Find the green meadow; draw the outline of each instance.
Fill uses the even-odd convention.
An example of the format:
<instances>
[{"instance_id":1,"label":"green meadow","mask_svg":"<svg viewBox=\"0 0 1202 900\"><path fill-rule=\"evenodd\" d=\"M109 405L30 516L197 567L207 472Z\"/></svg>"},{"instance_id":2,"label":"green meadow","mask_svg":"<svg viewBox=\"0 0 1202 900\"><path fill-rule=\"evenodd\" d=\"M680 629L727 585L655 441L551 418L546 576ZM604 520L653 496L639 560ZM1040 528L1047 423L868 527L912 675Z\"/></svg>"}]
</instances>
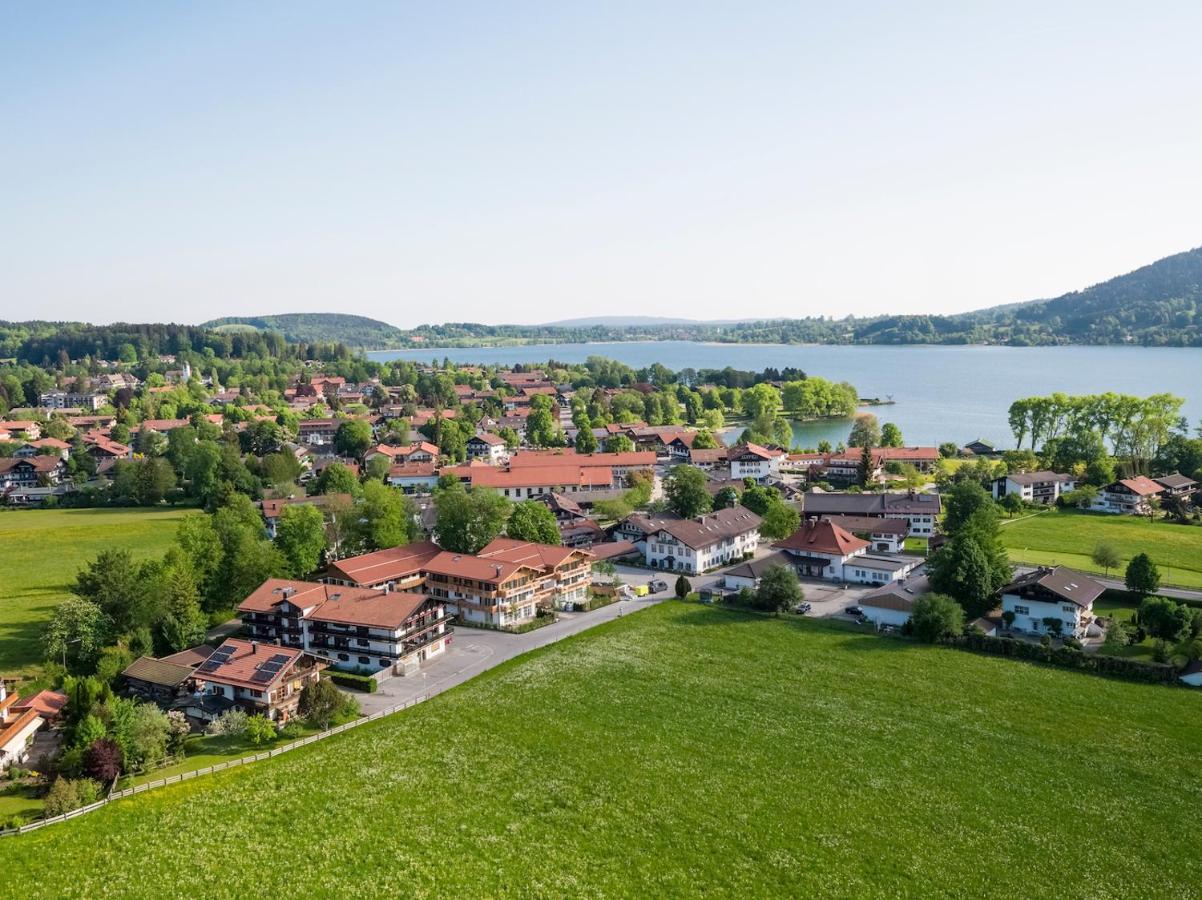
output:
<instances>
[{"instance_id":1,"label":"green meadow","mask_svg":"<svg viewBox=\"0 0 1202 900\"><path fill-rule=\"evenodd\" d=\"M1140 685L859 633L825 622L771 618L670 601L520 657L416 708L275 759L129 798L73 821L0 842L0 871L12 896L614 896L1191 896L1202 882L1202 861L1192 827L1202 810L1196 763L1202 743L1200 696L1185 689Z\"/></svg>"}]
</instances>

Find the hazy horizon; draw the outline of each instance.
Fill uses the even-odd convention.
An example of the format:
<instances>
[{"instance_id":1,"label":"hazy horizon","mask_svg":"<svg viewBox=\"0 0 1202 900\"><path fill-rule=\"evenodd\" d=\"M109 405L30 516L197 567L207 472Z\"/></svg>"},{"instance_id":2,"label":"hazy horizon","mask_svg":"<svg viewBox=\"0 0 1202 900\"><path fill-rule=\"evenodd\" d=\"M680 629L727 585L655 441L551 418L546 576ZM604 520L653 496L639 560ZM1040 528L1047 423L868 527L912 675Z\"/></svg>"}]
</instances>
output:
<instances>
[{"instance_id":1,"label":"hazy horizon","mask_svg":"<svg viewBox=\"0 0 1202 900\"><path fill-rule=\"evenodd\" d=\"M248 6L95 4L11 5L0 10L0 115L9 127L0 148L6 179L0 225L5 300L0 318L200 322L217 317L344 311L404 326L451 321L526 324L599 316L654 316L702 320L956 312L1058 296L1200 245L1195 212L1202 197L1202 132L1190 114L1202 95L1202 58L1194 48L1202 7L1184 3L1061 7L1019 2L997 9L789 4L617 4L603 8L465 3L430 8L364 3L345 8L298 2Z\"/></svg>"}]
</instances>

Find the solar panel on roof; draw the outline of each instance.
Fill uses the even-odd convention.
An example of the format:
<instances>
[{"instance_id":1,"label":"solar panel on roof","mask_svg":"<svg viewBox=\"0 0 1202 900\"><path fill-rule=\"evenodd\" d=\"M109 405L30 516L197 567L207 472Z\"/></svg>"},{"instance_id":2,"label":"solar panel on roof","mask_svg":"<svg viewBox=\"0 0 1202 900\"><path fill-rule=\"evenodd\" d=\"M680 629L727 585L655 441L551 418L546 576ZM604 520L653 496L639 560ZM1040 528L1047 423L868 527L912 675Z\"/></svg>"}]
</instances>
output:
<instances>
[{"instance_id":1,"label":"solar panel on roof","mask_svg":"<svg viewBox=\"0 0 1202 900\"><path fill-rule=\"evenodd\" d=\"M258 683L266 683L274 679L274 674L266 671L257 671L252 676L251 681Z\"/></svg>"},{"instance_id":2,"label":"solar panel on roof","mask_svg":"<svg viewBox=\"0 0 1202 900\"><path fill-rule=\"evenodd\" d=\"M260 666L260 671L275 673L280 671L283 667L283 664L268 662Z\"/></svg>"},{"instance_id":3,"label":"solar panel on roof","mask_svg":"<svg viewBox=\"0 0 1202 900\"><path fill-rule=\"evenodd\" d=\"M291 658L290 656L283 654L277 654L272 656L269 662L274 663L284 664L288 662Z\"/></svg>"},{"instance_id":4,"label":"solar panel on roof","mask_svg":"<svg viewBox=\"0 0 1202 900\"><path fill-rule=\"evenodd\" d=\"M208 660L198 667L200 672L211 672L216 671L219 667L220 663L213 660Z\"/></svg>"}]
</instances>

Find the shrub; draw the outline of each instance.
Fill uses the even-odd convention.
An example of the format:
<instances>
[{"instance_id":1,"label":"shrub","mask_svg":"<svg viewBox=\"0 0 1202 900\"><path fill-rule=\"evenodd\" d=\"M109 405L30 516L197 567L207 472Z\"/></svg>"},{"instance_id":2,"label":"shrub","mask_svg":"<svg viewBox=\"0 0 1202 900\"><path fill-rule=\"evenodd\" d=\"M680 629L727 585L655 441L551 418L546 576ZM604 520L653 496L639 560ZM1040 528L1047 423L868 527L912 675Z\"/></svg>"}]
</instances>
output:
<instances>
[{"instance_id":1,"label":"shrub","mask_svg":"<svg viewBox=\"0 0 1202 900\"><path fill-rule=\"evenodd\" d=\"M122 752L117 743L110 738L103 738L94 742L84 753L83 767L88 776L106 784L111 784L122 771Z\"/></svg>"},{"instance_id":2,"label":"shrub","mask_svg":"<svg viewBox=\"0 0 1202 900\"><path fill-rule=\"evenodd\" d=\"M948 596L936 593L929 593L918 598L913 604L910 622L913 634L921 640L932 643L954 637L962 632L964 627L964 613L962 607Z\"/></svg>"},{"instance_id":3,"label":"shrub","mask_svg":"<svg viewBox=\"0 0 1202 900\"><path fill-rule=\"evenodd\" d=\"M276 737L276 730L274 722L264 715L258 714L247 718L245 731L246 735L252 745L257 746L272 742Z\"/></svg>"},{"instance_id":4,"label":"shrub","mask_svg":"<svg viewBox=\"0 0 1202 900\"><path fill-rule=\"evenodd\" d=\"M245 712L237 708L233 708L223 713L216 719L211 722L206 729L206 733L212 735L240 736L246 732L248 716Z\"/></svg>"},{"instance_id":5,"label":"shrub","mask_svg":"<svg viewBox=\"0 0 1202 900\"><path fill-rule=\"evenodd\" d=\"M329 678L334 684L368 693L374 693L378 688L378 682L372 677L357 673L334 671L327 672Z\"/></svg>"},{"instance_id":6,"label":"shrub","mask_svg":"<svg viewBox=\"0 0 1202 900\"><path fill-rule=\"evenodd\" d=\"M316 728L327 729L343 704L342 695L329 678L321 678L317 681L309 684L302 691L299 701L298 711Z\"/></svg>"},{"instance_id":7,"label":"shrub","mask_svg":"<svg viewBox=\"0 0 1202 900\"><path fill-rule=\"evenodd\" d=\"M99 798L99 783L87 778L75 780L59 777L52 784L44 800L44 812L46 817L58 816L94 802Z\"/></svg>"},{"instance_id":8,"label":"shrub","mask_svg":"<svg viewBox=\"0 0 1202 900\"><path fill-rule=\"evenodd\" d=\"M966 635L949 642L961 648L1002 656L1013 657L1077 669L1082 671L1148 683L1175 683L1176 671L1172 666L1146 663L1137 659L1082 652L1067 646L1053 651L1047 646L1009 637L994 637L982 635Z\"/></svg>"},{"instance_id":9,"label":"shrub","mask_svg":"<svg viewBox=\"0 0 1202 900\"><path fill-rule=\"evenodd\" d=\"M293 718L280 728L278 732L279 737L284 740L291 741L300 737L302 732L302 727L300 723L297 719Z\"/></svg>"}]
</instances>

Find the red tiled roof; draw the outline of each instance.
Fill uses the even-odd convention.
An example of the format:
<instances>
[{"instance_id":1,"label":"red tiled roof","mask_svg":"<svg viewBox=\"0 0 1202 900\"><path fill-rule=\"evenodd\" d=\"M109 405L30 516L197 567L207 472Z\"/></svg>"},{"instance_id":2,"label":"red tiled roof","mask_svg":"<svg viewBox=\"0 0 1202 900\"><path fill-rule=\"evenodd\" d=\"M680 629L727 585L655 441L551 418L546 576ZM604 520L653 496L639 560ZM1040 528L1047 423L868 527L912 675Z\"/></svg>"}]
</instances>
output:
<instances>
[{"instance_id":1,"label":"red tiled roof","mask_svg":"<svg viewBox=\"0 0 1202 900\"><path fill-rule=\"evenodd\" d=\"M420 572L424 564L443 551L434 542L422 541L339 560L327 566L327 577L349 581L356 584L377 584L406 577Z\"/></svg>"},{"instance_id":2,"label":"red tiled roof","mask_svg":"<svg viewBox=\"0 0 1202 900\"><path fill-rule=\"evenodd\" d=\"M529 565L509 562L496 559L485 559L469 554L459 554L444 550L426 563L422 568L428 572L443 575L499 584L524 571L536 576L539 572Z\"/></svg>"},{"instance_id":3,"label":"red tiled roof","mask_svg":"<svg viewBox=\"0 0 1202 900\"><path fill-rule=\"evenodd\" d=\"M67 695L60 692L48 690L43 690L31 697L21 700L13 705L13 709L33 709L45 718L53 718L59 714L68 701Z\"/></svg>"},{"instance_id":4,"label":"red tiled roof","mask_svg":"<svg viewBox=\"0 0 1202 900\"><path fill-rule=\"evenodd\" d=\"M234 651L225 662L220 664L212 671L196 670L195 676L198 680L225 684L268 692L279 682L290 676L296 663L305 651L272 643L257 643L228 637L217 649L230 648ZM276 656L284 657L283 664L268 680L254 681L253 677L263 663L267 662Z\"/></svg>"},{"instance_id":5,"label":"red tiled roof","mask_svg":"<svg viewBox=\"0 0 1202 900\"><path fill-rule=\"evenodd\" d=\"M869 546L869 542L856 537L849 532L828 520L821 520L816 522L805 522L793 535L773 545L778 548L806 552L815 552L847 556Z\"/></svg>"},{"instance_id":6,"label":"red tiled roof","mask_svg":"<svg viewBox=\"0 0 1202 900\"><path fill-rule=\"evenodd\" d=\"M1160 493L1165 488L1151 479L1141 475L1126 479L1122 479L1118 482L1123 485L1135 494L1142 496L1147 496Z\"/></svg>"},{"instance_id":7,"label":"red tiled roof","mask_svg":"<svg viewBox=\"0 0 1202 900\"><path fill-rule=\"evenodd\" d=\"M552 570L577 554L587 558L592 555L585 550L525 541L504 537L497 537L477 553L481 558L496 559Z\"/></svg>"}]
</instances>

